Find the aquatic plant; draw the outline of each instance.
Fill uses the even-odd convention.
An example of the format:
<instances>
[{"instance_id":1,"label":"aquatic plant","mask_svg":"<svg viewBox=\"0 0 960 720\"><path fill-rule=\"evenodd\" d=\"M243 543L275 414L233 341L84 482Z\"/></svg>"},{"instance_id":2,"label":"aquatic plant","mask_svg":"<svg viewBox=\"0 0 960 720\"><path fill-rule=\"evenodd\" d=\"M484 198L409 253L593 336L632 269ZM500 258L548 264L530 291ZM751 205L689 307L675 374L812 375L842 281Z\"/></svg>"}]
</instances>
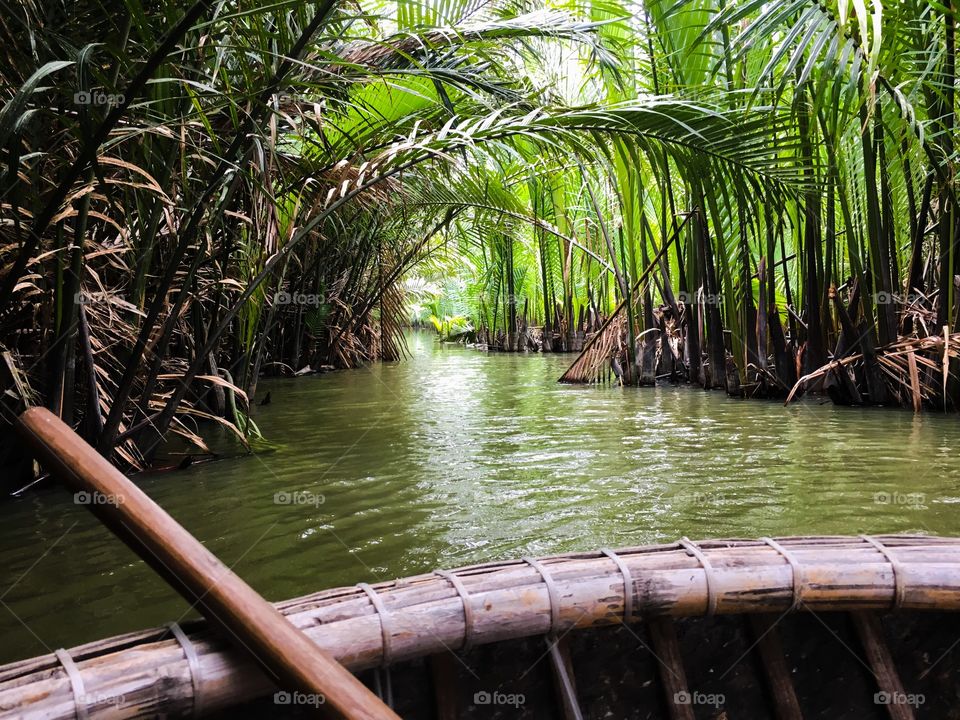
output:
<instances>
[{"instance_id":1,"label":"aquatic plant","mask_svg":"<svg viewBox=\"0 0 960 720\"><path fill-rule=\"evenodd\" d=\"M1 18L0 317L5 419L27 403L45 403L105 453L130 468L148 464L171 431L203 447L195 419L215 419L243 437L247 426L224 406L224 387L253 405L259 376L402 357L406 306L403 282L414 268L443 267L460 280L470 319L489 344L528 348L533 327L544 349L579 349L622 306L616 339L601 344L629 382L651 382L658 373L752 394L786 393L800 375L826 380L837 400L953 406L958 392L951 374L956 318L956 200L954 191L955 21L953 4L812 2L612 1L279 2L41 3L27 0Z\"/></svg>"}]
</instances>

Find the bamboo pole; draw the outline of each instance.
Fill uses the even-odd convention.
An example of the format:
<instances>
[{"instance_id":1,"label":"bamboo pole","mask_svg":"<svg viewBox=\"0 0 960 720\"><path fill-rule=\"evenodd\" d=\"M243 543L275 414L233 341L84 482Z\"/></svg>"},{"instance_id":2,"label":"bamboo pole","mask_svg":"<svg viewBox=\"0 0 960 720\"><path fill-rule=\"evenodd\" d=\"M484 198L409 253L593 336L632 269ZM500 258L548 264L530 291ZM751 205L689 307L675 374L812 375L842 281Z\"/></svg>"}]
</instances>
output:
<instances>
[{"instance_id":1,"label":"bamboo pole","mask_svg":"<svg viewBox=\"0 0 960 720\"><path fill-rule=\"evenodd\" d=\"M885 705L891 720L914 720L915 716L911 706L906 702L908 696L896 668L893 657L884 638L879 619L871 613L857 612L850 614L880 691L875 698L875 702L880 702Z\"/></svg>"},{"instance_id":2,"label":"bamboo pole","mask_svg":"<svg viewBox=\"0 0 960 720\"><path fill-rule=\"evenodd\" d=\"M899 598L901 611L960 611L960 538L880 536L886 555L864 538L836 536L778 539L800 569L796 574L783 555L762 540L717 540L697 543L712 568L708 571L679 544L634 547L616 553L632 580L627 584L621 568L608 556L596 551L570 554L540 560L553 579L559 606L557 631L586 630L660 616L704 616L708 606L708 574L717 614L785 613L800 595L802 609L816 611L890 610ZM552 628L550 595L540 573L524 561L502 561L461 568L454 573L463 589L463 596L448 578L432 573L374 585L387 617L393 663L461 648L467 637L476 645L547 634ZM161 628L90 643L71 650L88 693L118 699L110 711L112 720L164 713L177 717L191 712L199 693L205 713L220 710L263 696L274 688L249 659L203 628L187 633L198 655L200 673L192 675L182 647ZM331 589L279 604L278 610L332 656L354 672L384 663L384 626L366 591L354 587ZM72 688L55 657L48 655L0 666L0 720L13 720L29 712L50 720L72 720L76 716ZM464 612L465 597L471 610L469 622Z\"/></svg>"},{"instance_id":3,"label":"bamboo pole","mask_svg":"<svg viewBox=\"0 0 960 720\"><path fill-rule=\"evenodd\" d=\"M774 707L776 720L803 720L802 713L780 639L776 627L776 618L770 614L758 615L750 616L749 625L753 640L761 660L761 667Z\"/></svg>"},{"instance_id":4,"label":"bamboo pole","mask_svg":"<svg viewBox=\"0 0 960 720\"><path fill-rule=\"evenodd\" d=\"M312 705L328 716L354 720L400 720L398 716L384 704L355 677L307 637L226 566L152 500L51 412L39 406L22 413L16 428L48 468L76 492L88 493L92 500L88 506L101 521L170 582L191 603L199 607L207 619L224 630L228 638L245 651L281 685L313 695Z\"/></svg>"},{"instance_id":5,"label":"bamboo pole","mask_svg":"<svg viewBox=\"0 0 960 720\"><path fill-rule=\"evenodd\" d=\"M652 648L658 660L658 670L665 697L664 700L671 720L695 720L692 706L690 702L690 693L674 623L671 618L655 618L648 623Z\"/></svg>"}]
</instances>

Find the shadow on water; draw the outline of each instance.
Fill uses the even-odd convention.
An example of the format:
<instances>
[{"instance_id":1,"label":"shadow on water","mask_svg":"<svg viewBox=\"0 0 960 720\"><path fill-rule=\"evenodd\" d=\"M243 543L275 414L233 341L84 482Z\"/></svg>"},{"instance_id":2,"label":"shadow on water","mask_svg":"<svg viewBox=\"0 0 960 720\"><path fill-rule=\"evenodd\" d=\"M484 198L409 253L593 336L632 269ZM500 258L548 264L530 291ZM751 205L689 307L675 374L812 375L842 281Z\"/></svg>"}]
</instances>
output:
<instances>
[{"instance_id":1,"label":"shadow on water","mask_svg":"<svg viewBox=\"0 0 960 720\"><path fill-rule=\"evenodd\" d=\"M484 354L434 343L430 335L412 335L410 361L315 377L263 381L259 393L271 392L272 404L257 409L256 422L276 447L273 452L197 466L178 473L142 478L140 485L260 592L276 600L331 586L383 579L492 559L697 537L914 531L956 534L960 479L952 453L960 441L960 427L955 418L804 403L785 408L776 403L739 401L687 388L648 389L562 386L556 383L570 357ZM3 505L0 544L0 662L179 618L190 609L64 491L48 490Z\"/></svg>"}]
</instances>

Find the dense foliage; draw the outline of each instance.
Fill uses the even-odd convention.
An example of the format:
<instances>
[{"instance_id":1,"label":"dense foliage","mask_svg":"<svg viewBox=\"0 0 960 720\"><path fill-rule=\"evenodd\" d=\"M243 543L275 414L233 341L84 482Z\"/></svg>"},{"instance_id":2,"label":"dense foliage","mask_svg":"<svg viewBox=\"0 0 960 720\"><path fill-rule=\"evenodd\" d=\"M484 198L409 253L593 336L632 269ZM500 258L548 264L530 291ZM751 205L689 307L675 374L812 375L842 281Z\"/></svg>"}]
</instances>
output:
<instances>
[{"instance_id":1,"label":"dense foliage","mask_svg":"<svg viewBox=\"0 0 960 720\"><path fill-rule=\"evenodd\" d=\"M202 446L194 420L213 419L247 436L246 410L261 375L402 356L402 329L412 311L457 335L462 327L501 347L577 348L619 306L618 338L604 347L633 380L650 381L669 356L671 374L712 386L784 393L801 375L843 359L825 378L841 400L946 405L957 390L938 374L952 352L943 327L956 325L956 199L954 193L954 8L926 2L660 0L579 2L443 0L420 2L252 1L42 3L25 0L0 16L0 173L0 325L7 420L24 404L45 403L118 462L142 467L171 430Z\"/></svg>"}]
</instances>

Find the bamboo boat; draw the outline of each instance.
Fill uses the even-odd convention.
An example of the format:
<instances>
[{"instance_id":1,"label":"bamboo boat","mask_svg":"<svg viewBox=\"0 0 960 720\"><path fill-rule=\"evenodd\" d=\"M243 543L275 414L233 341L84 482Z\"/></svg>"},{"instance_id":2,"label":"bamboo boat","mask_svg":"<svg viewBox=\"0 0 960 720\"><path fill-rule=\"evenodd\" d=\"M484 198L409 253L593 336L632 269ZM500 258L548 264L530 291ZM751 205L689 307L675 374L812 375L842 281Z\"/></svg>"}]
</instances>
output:
<instances>
[{"instance_id":1,"label":"bamboo boat","mask_svg":"<svg viewBox=\"0 0 960 720\"><path fill-rule=\"evenodd\" d=\"M896 535L847 537L839 536L692 541L489 563L369 585L332 589L276 604L281 613L388 702L403 718L670 718L955 718L960 710L960 538ZM59 719L208 716L237 717L302 717L322 706L323 698L279 692L254 663L201 621L127 634L0 667L0 718Z\"/></svg>"}]
</instances>

